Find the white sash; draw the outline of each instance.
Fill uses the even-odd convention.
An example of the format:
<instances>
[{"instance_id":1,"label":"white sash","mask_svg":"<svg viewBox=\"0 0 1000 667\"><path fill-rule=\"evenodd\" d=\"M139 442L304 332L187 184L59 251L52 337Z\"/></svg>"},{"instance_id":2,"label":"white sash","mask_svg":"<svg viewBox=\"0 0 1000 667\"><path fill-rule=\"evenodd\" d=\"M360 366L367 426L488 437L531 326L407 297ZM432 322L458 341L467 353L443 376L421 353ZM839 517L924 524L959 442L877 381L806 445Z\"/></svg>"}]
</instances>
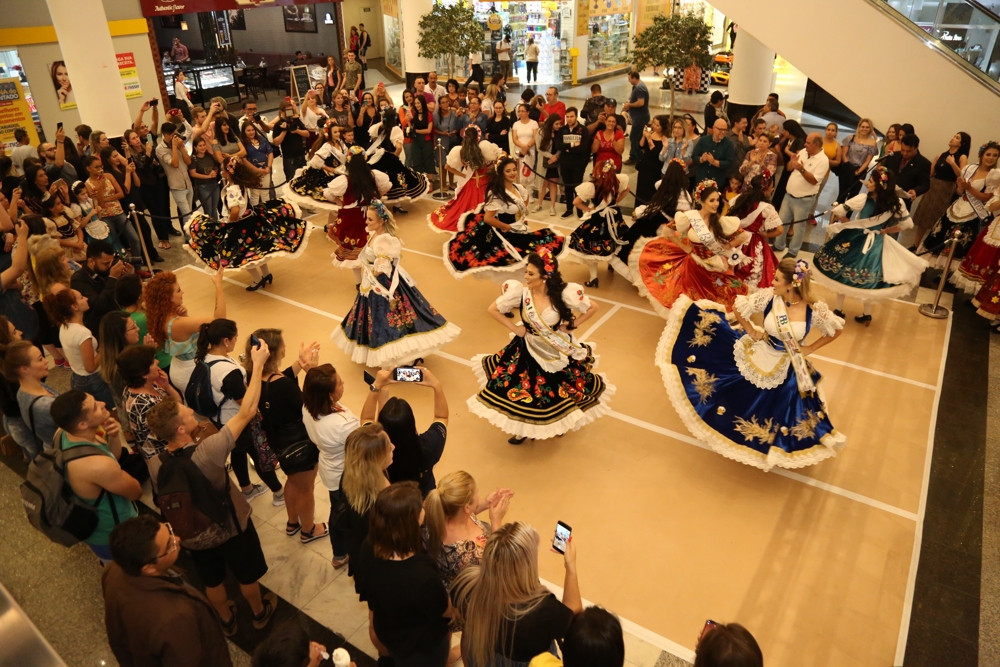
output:
<instances>
[{"instance_id":1,"label":"white sash","mask_svg":"<svg viewBox=\"0 0 1000 667\"><path fill-rule=\"evenodd\" d=\"M967 190L962 196L969 204L977 216L981 221L985 221L989 218L991 214L986 208L984 202L973 196L969 195ZM968 180L968 176L974 175L979 165L969 165L963 175L971 188L971 181ZM984 189L985 187L985 178L984 180Z\"/></svg>"},{"instance_id":2,"label":"white sash","mask_svg":"<svg viewBox=\"0 0 1000 667\"><path fill-rule=\"evenodd\" d=\"M513 196L515 205L518 207L518 211L515 215L515 225L520 224L527 226L524 221L527 216L527 207L525 203L518 193ZM492 231L500 240L507 252L517 261L521 261L522 256L519 252L503 235L498 228L493 227Z\"/></svg>"},{"instance_id":3,"label":"white sash","mask_svg":"<svg viewBox=\"0 0 1000 667\"><path fill-rule=\"evenodd\" d=\"M589 350L584 346L573 341L572 336L561 331L552 329L543 319L535 307L534 302L530 297L530 291L526 287L522 295L522 312L523 316L531 326L534 333L530 333L525 336L525 341L530 353L542 366L548 372L555 372L566 367L569 358L580 360L586 359Z\"/></svg>"},{"instance_id":4,"label":"white sash","mask_svg":"<svg viewBox=\"0 0 1000 667\"><path fill-rule=\"evenodd\" d=\"M708 226L698 213L694 212L687 215L688 221L698 237L701 243L716 255L727 260L730 266L739 266L750 260L738 248L727 250L714 236Z\"/></svg>"},{"instance_id":5,"label":"white sash","mask_svg":"<svg viewBox=\"0 0 1000 667\"><path fill-rule=\"evenodd\" d=\"M812 380L808 364L801 352L798 341L794 334L791 322L788 316L784 301L781 297L775 296L772 301L772 313L779 337L789 355L792 366L796 375L798 390L801 396L805 396L815 390L815 386Z\"/></svg>"}]
</instances>

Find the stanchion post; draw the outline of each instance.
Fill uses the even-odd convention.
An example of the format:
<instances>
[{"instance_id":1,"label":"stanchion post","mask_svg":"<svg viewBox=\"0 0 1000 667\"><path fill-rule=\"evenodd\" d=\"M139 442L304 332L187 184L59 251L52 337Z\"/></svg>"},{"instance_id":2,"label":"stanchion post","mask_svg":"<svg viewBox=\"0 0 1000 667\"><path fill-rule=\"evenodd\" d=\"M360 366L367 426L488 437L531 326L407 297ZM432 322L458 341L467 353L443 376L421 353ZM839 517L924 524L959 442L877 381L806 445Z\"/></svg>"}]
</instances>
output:
<instances>
[{"instance_id":1,"label":"stanchion post","mask_svg":"<svg viewBox=\"0 0 1000 667\"><path fill-rule=\"evenodd\" d=\"M946 282L947 282L957 243L955 238L949 239L950 246L947 257L947 261L939 282L934 301L932 304L922 304L918 309L922 315L935 319L946 319L950 311L946 308L939 305L939 302Z\"/></svg>"},{"instance_id":2,"label":"stanchion post","mask_svg":"<svg viewBox=\"0 0 1000 667\"><path fill-rule=\"evenodd\" d=\"M437 200L448 200L454 195L453 191L446 189L445 184L446 173L445 166L445 156L441 139L439 138L437 141L436 151L439 165L438 169L439 175L439 188L431 196Z\"/></svg>"},{"instance_id":3,"label":"stanchion post","mask_svg":"<svg viewBox=\"0 0 1000 667\"><path fill-rule=\"evenodd\" d=\"M134 203L130 205L130 215L132 222L135 227L140 243L141 248L146 265L153 274L153 262L152 262L146 246L141 226L138 220L138 213Z\"/></svg>"}]
</instances>

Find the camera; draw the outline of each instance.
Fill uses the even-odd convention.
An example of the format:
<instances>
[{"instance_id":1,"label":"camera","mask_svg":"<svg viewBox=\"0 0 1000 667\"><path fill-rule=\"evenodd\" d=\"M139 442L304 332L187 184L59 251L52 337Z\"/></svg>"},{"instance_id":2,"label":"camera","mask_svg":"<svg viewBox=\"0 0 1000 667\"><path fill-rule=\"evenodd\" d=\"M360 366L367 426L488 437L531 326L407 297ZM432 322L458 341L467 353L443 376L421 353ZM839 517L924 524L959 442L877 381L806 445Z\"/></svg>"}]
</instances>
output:
<instances>
[{"instance_id":1,"label":"camera","mask_svg":"<svg viewBox=\"0 0 1000 667\"><path fill-rule=\"evenodd\" d=\"M115 254L115 256L117 259L125 263L131 264L134 266L140 266L145 263L142 257L135 256L131 256L127 255L125 251L120 251Z\"/></svg>"},{"instance_id":2,"label":"camera","mask_svg":"<svg viewBox=\"0 0 1000 667\"><path fill-rule=\"evenodd\" d=\"M150 108L151 107L157 107L159 103L159 99L155 98L149 101Z\"/></svg>"}]
</instances>

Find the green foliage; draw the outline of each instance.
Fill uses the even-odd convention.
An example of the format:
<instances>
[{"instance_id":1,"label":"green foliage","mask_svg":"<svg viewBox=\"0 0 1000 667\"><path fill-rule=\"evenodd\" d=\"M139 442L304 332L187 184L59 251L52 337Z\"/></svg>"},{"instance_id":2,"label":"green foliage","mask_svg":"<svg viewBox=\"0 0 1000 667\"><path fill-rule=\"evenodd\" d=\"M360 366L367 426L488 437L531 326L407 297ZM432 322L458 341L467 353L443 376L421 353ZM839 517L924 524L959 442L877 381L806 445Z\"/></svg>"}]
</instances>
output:
<instances>
[{"instance_id":1,"label":"green foliage","mask_svg":"<svg viewBox=\"0 0 1000 667\"><path fill-rule=\"evenodd\" d=\"M651 66L683 70L693 62L703 69L707 68L712 64L711 45L711 29L702 18L690 13L655 16L653 24L635 36L632 57L635 68L640 71Z\"/></svg>"},{"instance_id":2,"label":"green foliage","mask_svg":"<svg viewBox=\"0 0 1000 667\"><path fill-rule=\"evenodd\" d=\"M471 1L468 5L457 3L448 7L436 1L431 12L421 17L419 24L420 35L418 43L420 57L433 59L448 56L453 68L454 56L465 56L472 52L482 51L484 29L475 16Z\"/></svg>"}]
</instances>

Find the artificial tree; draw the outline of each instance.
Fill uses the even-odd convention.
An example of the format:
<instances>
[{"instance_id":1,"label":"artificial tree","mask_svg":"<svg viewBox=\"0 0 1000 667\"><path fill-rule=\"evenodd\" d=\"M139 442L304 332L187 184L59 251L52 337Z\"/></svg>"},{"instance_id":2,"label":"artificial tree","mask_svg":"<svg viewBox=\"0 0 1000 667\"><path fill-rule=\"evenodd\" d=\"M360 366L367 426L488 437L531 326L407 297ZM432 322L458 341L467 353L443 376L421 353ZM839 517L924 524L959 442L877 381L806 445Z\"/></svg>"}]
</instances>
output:
<instances>
[{"instance_id":1,"label":"artificial tree","mask_svg":"<svg viewBox=\"0 0 1000 667\"><path fill-rule=\"evenodd\" d=\"M458 3L448 6L436 1L430 13L423 15L419 22L420 36L418 40L419 56L424 58L435 59L442 56L448 56L448 78L453 78L455 74L455 55L465 55L482 50L484 29L481 23L476 19L472 4Z\"/></svg>"},{"instance_id":2,"label":"artificial tree","mask_svg":"<svg viewBox=\"0 0 1000 667\"><path fill-rule=\"evenodd\" d=\"M652 24L635 36L632 57L635 68L640 71L650 66L662 66L671 91L670 116L672 122L674 115L674 102L675 90L674 77L669 75L669 70L682 71L692 63L704 69L711 66L712 60L711 49L711 27L705 23L704 19L691 13L677 13L667 16L661 14L655 17Z\"/></svg>"}]
</instances>

